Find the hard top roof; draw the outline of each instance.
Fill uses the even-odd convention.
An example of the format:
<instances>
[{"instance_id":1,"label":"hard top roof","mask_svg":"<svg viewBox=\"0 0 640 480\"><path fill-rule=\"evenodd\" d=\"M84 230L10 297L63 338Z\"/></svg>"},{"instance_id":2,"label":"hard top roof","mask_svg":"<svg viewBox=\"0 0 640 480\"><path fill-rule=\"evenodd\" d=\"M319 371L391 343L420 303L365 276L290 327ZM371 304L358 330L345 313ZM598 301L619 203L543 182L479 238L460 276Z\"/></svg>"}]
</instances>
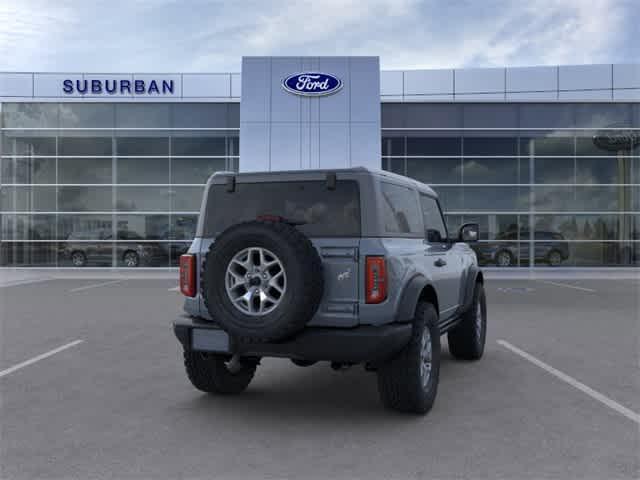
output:
<instances>
[{"instance_id":1,"label":"hard top roof","mask_svg":"<svg viewBox=\"0 0 640 480\"><path fill-rule=\"evenodd\" d=\"M275 177L283 177L281 181L294 181L317 180L325 178L328 173L335 173L339 179L341 174L372 175L378 177L391 180L411 186L422 192L426 193L432 196L437 196L433 189L423 183L405 176L382 170L365 167L351 167L353 168L333 169L286 170L282 171L260 172L237 172L225 171L217 172L211 176L208 182L218 184L225 183L226 176L235 176L237 182L241 183L246 182L256 183L273 181Z\"/></svg>"}]
</instances>

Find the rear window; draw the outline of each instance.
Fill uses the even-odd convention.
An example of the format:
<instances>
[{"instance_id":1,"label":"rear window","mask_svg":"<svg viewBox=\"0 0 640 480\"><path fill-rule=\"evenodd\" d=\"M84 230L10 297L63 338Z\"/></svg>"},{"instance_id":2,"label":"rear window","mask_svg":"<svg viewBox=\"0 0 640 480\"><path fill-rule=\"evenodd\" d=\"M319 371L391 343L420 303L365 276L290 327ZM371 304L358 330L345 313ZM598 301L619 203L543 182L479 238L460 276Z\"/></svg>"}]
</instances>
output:
<instances>
[{"instance_id":1,"label":"rear window","mask_svg":"<svg viewBox=\"0 0 640 480\"><path fill-rule=\"evenodd\" d=\"M225 185L213 185L210 191L205 214L204 237L214 237L230 226L240 222L254 220L261 216L279 216L301 224L296 227L309 237L343 237L360 235L360 205L358 183L352 180L337 180L335 190L328 190L325 181L277 182L263 183L237 183L235 192L227 192Z\"/></svg>"}]
</instances>

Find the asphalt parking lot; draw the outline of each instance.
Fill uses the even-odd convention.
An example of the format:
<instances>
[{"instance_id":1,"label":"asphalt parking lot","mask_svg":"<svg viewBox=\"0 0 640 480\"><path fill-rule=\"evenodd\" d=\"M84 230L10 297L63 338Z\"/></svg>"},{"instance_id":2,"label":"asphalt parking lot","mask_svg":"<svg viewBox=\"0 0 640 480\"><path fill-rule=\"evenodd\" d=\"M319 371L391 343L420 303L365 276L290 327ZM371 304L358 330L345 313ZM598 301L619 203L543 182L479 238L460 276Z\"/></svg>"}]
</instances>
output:
<instances>
[{"instance_id":1,"label":"asphalt parking lot","mask_svg":"<svg viewBox=\"0 0 640 480\"><path fill-rule=\"evenodd\" d=\"M0 478L367 478L636 478L640 477L639 280L530 280L496 279L487 281L489 324L486 354L479 363L454 362L444 346L440 388L434 409L423 418L383 410L378 400L375 376L357 366L345 372L333 372L325 363L302 369L284 360L265 358L246 394L234 397L211 397L192 389L183 371L180 348L169 325L182 307L173 279L105 279L57 278L44 281L0 285L1 346L0 367Z\"/></svg>"}]
</instances>

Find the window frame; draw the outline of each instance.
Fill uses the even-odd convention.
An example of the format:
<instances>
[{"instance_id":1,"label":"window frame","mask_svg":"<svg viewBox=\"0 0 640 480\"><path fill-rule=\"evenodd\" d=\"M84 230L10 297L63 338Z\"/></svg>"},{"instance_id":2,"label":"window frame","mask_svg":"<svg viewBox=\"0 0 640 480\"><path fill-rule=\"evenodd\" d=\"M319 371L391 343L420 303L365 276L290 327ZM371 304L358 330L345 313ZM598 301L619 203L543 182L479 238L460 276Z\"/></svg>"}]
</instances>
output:
<instances>
[{"instance_id":1,"label":"window frame","mask_svg":"<svg viewBox=\"0 0 640 480\"><path fill-rule=\"evenodd\" d=\"M379 182L379 191L380 197L378 207L381 211L383 207L381 203L385 201L382 197L382 191L385 184L395 187L405 188L411 192L415 200L418 214L418 220L421 226L420 232L390 232L386 230L384 219L380 216L379 223L379 227L381 236L387 238L402 238L425 239L425 231L424 218L421 207L419 197L419 191L412 186L405 183L397 183L386 178Z\"/></svg>"},{"instance_id":2,"label":"window frame","mask_svg":"<svg viewBox=\"0 0 640 480\"><path fill-rule=\"evenodd\" d=\"M435 245L443 245L451 243L450 241L448 229L446 221L438 198L436 197L421 191L419 191L419 203L423 216L423 221L424 237L427 243ZM428 199L434 201L440 216L441 221L444 228L444 241L440 242L432 242L428 240L427 233L426 231L428 226L426 222L425 213L422 202L422 196Z\"/></svg>"}]
</instances>

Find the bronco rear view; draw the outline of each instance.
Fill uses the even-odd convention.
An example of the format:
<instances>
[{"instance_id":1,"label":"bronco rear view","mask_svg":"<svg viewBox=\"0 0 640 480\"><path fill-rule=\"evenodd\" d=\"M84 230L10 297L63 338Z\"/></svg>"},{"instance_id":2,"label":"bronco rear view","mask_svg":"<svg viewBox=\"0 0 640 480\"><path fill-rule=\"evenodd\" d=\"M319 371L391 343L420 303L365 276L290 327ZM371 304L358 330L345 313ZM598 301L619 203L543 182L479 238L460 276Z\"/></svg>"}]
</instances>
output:
<instances>
[{"instance_id":1,"label":"bronco rear view","mask_svg":"<svg viewBox=\"0 0 640 480\"><path fill-rule=\"evenodd\" d=\"M486 304L482 276L474 251L466 244L478 239L478 225L465 223L453 236L447 230L436 193L420 182L387 172L357 168L340 170L251 173L218 172L208 180L195 237L188 253L180 257L180 289L185 298L185 315L174 322L174 331L183 348L187 375L196 388L209 393L232 394L246 390L262 357L284 357L301 367L327 360L335 370L360 364L377 373L379 394L385 406L401 411L425 413L432 407L437 391L440 361L440 335L447 333L450 353L458 359L475 360L483 355L486 332Z\"/></svg>"}]
</instances>

